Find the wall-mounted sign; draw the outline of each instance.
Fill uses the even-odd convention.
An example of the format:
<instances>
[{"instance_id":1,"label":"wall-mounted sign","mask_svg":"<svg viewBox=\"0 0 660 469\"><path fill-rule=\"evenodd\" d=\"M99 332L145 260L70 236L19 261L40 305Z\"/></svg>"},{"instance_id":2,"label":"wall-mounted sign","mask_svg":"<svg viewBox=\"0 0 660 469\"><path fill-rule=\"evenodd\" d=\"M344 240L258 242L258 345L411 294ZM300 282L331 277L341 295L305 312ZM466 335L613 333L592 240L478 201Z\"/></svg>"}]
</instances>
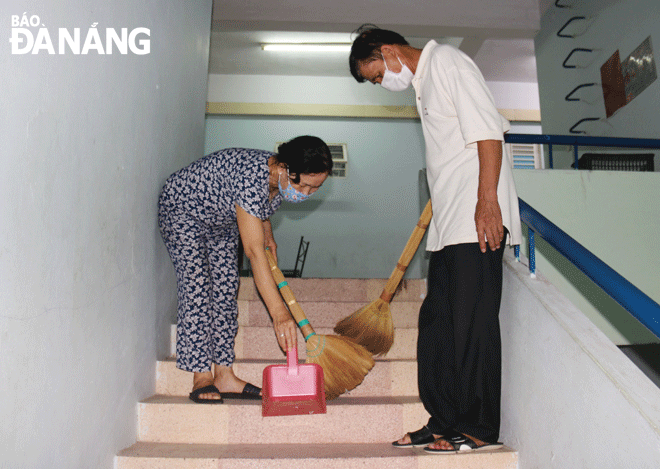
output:
<instances>
[{"instance_id":1,"label":"wall-mounted sign","mask_svg":"<svg viewBox=\"0 0 660 469\"><path fill-rule=\"evenodd\" d=\"M601 67L601 79L606 112L608 118L636 97L658 78L652 50L651 37L649 36L644 42L631 53L624 61L620 62L618 49Z\"/></svg>"},{"instance_id":2,"label":"wall-mounted sign","mask_svg":"<svg viewBox=\"0 0 660 469\"><path fill-rule=\"evenodd\" d=\"M623 76L619 53L618 49L601 67L601 80L606 111L606 115L608 118L627 103Z\"/></svg>"},{"instance_id":3,"label":"wall-mounted sign","mask_svg":"<svg viewBox=\"0 0 660 469\"><path fill-rule=\"evenodd\" d=\"M657 73L653 53L650 35L643 43L632 52L628 58L621 63L627 103L636 97L657 79Z\"/></svg>"}]
</instances>

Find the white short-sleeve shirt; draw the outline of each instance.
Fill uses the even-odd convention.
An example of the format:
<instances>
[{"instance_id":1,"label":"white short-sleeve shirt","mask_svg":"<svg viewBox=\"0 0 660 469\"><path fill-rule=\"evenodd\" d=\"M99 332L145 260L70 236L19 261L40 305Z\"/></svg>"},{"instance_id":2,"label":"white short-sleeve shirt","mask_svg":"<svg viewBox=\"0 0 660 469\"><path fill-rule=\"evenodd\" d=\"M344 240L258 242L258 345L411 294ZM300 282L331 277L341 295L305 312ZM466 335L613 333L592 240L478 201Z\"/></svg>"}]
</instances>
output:
<instances>
[{"instance_id":1,"label":"white short-sleeve shirt","mask_svg":"<svg viewBox=\"0 0 660 469\"><path fill-rule=\"evenodd\" d=\"M479 166L477 142L483 140L504 140L504 135L510 128L510 124L497 110L492 96L479 69L469 57L454 47L430 41L424 48L420 57L412 83L416 93L416 103L421 120L426 147L427 176L433 207L433 218L428 230L427 251L437 251L448 245L478 242L474 217L477 201ZM509 231L508 244L513 245L521 243L522 237L517 195L513 179L511 155L503 144L503 156L497 192L504 225Z\"/></svg>"}]
</instances>

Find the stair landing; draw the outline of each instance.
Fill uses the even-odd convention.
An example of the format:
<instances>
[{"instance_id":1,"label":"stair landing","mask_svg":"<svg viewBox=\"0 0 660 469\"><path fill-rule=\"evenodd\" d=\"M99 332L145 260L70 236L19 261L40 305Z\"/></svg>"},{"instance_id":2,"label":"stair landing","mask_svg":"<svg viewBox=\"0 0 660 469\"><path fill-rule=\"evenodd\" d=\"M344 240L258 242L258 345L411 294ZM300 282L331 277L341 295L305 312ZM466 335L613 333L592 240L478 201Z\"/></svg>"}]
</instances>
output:
<instances>
[{"instance_id":1,"label":"stair landing","mask_svg":"<svg viewBox=\"0 0 660 469\"><path fill-rule=\"evenodd\" d=\"M120 453L118 457L118 467L136 469L166 468L171 469L295 469L306 467L317 469L381 469L385 468L410 469L517 469L517 456L515 452L504 448L495 451L448 455L431 455L418 448L410 448L398 449L387 443L283 444L232 444L226 445L202 444L145 443L140 442Z\"/></svg>"}]
</instances>

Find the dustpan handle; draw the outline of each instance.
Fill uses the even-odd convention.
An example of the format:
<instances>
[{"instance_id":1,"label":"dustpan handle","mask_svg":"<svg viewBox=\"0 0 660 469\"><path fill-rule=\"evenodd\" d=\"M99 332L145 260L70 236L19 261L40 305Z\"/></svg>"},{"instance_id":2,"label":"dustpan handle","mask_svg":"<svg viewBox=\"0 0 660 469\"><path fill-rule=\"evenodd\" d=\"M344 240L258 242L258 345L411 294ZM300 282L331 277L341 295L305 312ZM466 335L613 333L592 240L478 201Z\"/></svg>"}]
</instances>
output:
<instances>
[{"instance_id":1,"label":"dustpan handle","mask_svg":"<svg viewBox=\"0 0 660 469\"><path fill-rule=\"evenodd\" d=\"M287 358L288 374L293 376L298 374L298 354L296 348L293 348L287 351Z\"/></svg>"},{"instance_id":2,"label":"dustpan handle","mask_svg":"<svg viewBox=\"0 0 660 469\"><path fill-rule=\"evenodd\" d=\"M409 264L418 248L432 217L432 209L431 200L429 200L416 225L400 257L398 262L389 279L380 297L384 302L390 303L398 286L406 271Z\"/></svg>"}]
</instances>

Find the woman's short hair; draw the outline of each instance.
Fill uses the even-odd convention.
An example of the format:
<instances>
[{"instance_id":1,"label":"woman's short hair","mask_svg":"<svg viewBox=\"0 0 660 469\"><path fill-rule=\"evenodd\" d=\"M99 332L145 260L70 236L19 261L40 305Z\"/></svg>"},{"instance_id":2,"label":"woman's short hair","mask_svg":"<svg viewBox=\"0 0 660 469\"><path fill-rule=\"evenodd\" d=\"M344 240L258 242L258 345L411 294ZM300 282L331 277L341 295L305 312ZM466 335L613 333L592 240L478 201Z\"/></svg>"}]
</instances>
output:
<instances>
[{"instance_id":1,"label":"woman's short hair","mask_svg":"<svg viewBox=\"0 0 660 469\"><path fill-rule=\"evenodd\" d=\"M286 164L290 174L295 174L294 183L300 183L300 174L306 174L331 173L333 165L331 154L329 148L323 140L314 136L300 136L278 146L277 158L278 162Z\"/></svg>"},{"instance_id":2,"label":"woman's short hair","mask_svg":"<svg viewBox=\"0 0 660 469\"><path fill-rule=\"evenodd\" d=\"M354 32L357 36L352 45L349 60L349 65L351 73L356 80L360 83L364 82L365 78L359 73L359 68L366 63L382 58L381 49L381 45L409 45L405 38L396 32L380 29L376 26L372 24L364 24Z\"/></svg>"}]
</instances>

